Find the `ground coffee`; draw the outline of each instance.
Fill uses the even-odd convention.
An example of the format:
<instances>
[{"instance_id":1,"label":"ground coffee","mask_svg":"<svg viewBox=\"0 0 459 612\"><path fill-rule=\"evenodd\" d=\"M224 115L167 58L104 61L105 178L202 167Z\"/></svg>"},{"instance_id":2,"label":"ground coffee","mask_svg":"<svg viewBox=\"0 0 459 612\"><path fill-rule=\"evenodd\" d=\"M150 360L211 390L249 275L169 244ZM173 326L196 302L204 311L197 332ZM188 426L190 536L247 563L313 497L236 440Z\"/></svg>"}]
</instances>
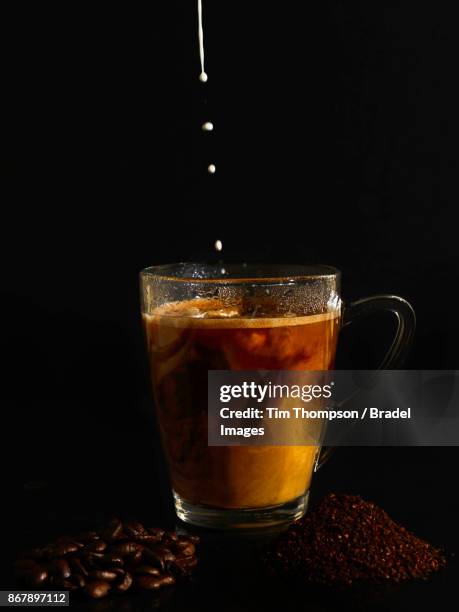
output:
<instances>
[{"instance_id":1,"label":"ground coffee","mask_svg":"<svg viewBox=\"0 0 459 612\"><path fill-rule=\"evenodd\" d=\"M386 512L373 503L365 501L360 496L328 494L316 508L294 523L279 538L266 558L269 570L281 576L295 577L307 581L330 585L352 585L355 581L392 582L396 583L415 578L425 579L446 564L446 560L441 551L415 536L391 519Z\"/></svg>"}]
</instances>

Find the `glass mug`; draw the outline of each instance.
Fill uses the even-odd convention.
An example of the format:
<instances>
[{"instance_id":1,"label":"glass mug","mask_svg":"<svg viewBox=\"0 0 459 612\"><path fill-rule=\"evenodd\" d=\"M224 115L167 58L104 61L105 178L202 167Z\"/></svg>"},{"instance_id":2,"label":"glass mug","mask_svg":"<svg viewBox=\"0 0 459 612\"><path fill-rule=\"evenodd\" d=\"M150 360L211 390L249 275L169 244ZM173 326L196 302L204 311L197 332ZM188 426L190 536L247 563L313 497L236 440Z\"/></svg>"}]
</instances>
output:
<instances>
[{"instance_id":1,"label":"glass mug","mask_svg":"<svg viewBox=\"0 0 459 612\"><path fill-rule=\"evenodd\" d=\"M147 268L141 272L142 311L159 427L169 469L177 515L183 521L200 526L221 528L277 525L297 519L306 511L312 474L325 457L318 446L207 446L207 379L209 370L279 370L308 371L333 369L339 330L356 318L382 310L392 311L399 321L395 337L380 367L393 369L403 356L415 329L415 315L407 301L395 296L374 296L343 306L340 294L340 272L331 266L221 265L182 263Z\"/></svg>"}]
</instances>

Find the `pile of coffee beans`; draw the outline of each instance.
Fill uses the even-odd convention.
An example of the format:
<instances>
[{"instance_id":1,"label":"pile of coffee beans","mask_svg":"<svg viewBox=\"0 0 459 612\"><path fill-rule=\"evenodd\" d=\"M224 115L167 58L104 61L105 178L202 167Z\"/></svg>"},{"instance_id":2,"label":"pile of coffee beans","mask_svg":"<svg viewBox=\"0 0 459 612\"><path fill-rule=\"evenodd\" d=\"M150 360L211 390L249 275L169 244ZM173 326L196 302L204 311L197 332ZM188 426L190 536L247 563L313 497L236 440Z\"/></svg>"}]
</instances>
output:
<instances>
[{"instance_id":1,"label":"pile of coffee beans","mask_svg":"<svg viewBox=\"0 0 459 612\"><path fill-rule=\"evenodd\" d=\"M328 494L315 509L293 524L279 538L266 557L268 569L278 575L328 585L351 585L357 581L370 581L378 583L396 583L416 578L425 579L445 565L447 561L441 551L415 536L391 519L386 512L373 503L365 501L360 496Z\"/></svg>"},{"instance_id":2,"label":"pile of coffee beans","mask_svg":"<svg viewBox=\"0 0 459 612\"><path fill-rule=\"evenodd\" d=\"M48 587L72 591L83 591L92 598L101 598L111 593L122 593L130 589L157 590L163 587L173 585L179 578L188 576L197 562L195 546L199 538L193 536L184 536L158 528L147 528L137 522L123 522L115 518L100 530L83 533L75 537L65 536L43 547L30 550L14 563L17 577L28 586L43 589Z\"/></svg>"}]
</instances>

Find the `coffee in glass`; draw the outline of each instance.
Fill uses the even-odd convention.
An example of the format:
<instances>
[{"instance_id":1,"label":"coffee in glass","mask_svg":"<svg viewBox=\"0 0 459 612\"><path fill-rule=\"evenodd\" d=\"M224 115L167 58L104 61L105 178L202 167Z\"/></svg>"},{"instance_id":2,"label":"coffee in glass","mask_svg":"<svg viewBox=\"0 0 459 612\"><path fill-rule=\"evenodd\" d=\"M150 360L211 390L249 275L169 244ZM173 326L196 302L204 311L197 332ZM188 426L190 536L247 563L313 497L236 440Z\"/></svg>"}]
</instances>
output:
<instances>
[{"instance_id":1,"label":"coffee in glass","mask_svg":"<svg viewBox=\"0 0 459 612\"><path fill-rule=\"evenodd\" d=\"M201 525L221 527L273 524L298 518L306 509L309 487L319 451L319 446L208 446L207 381L209 370L272 370L313 371L333 369L339 330L342 323L342 305L339 293L339 272L327 266L268 267L226 266L223 275L219 267L196 264L178 264L144 270L142 274L143 317L159 426L167 459L178 515L182 520Z\"/></svg>"}]
</instances>

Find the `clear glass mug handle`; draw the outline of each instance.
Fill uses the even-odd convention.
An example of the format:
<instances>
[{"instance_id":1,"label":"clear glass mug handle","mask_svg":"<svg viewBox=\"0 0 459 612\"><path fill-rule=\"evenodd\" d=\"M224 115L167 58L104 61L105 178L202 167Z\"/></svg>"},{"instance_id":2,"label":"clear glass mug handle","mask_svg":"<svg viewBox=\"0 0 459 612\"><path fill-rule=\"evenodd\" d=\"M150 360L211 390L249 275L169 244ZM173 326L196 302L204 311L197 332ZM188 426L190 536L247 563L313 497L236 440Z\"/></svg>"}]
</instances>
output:
<instances>
[{"instance_id":1,"label":"clear glass mug handle","mask_svg":"<svg viewBox=\"0 0 459 612\"><path fill-rule=\"evenodd\" d=\"M391 295L379 295L360 299L344 307L342 328L346 327L356 320L375 313L383 311L392 312L396 317L398 323L394 338L391 345L378 368L379 370L388 369L394 369L402 363L410 346L414 333L416 325L416 319L414 311L411 305L407 301L400 297ZM328 460L334 447L322 447L318 453L315 466L315 472Z\"/></svg>"}]
</instances>

